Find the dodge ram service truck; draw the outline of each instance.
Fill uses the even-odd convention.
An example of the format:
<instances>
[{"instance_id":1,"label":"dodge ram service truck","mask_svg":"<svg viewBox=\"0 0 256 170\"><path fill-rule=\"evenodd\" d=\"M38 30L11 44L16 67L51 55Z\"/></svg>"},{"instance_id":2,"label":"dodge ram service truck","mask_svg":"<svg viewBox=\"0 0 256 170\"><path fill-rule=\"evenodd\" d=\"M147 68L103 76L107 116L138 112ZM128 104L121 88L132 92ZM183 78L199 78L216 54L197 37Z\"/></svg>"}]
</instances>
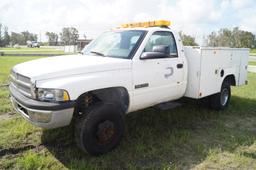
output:
<instances>
[{"instance_id":1,"label":"dodge ram service truck","mask_svg":"<svg viewBox=\"0 0 256 170\"><path fill-rule=\"evenodd\" d=\"M124 132L124 122L125 114L159 104L179 99L185 97L194 99L209 98L211 109L222 110L226 108L230 102L231 92L230 87L247 84L247 66L249 53L249 49L200 47L183 47L180 36L169 28L170 21L159 21L125 24L115 29L105 32L85 47L81 54L45 58L18 64L12 68L10 76L10 94L13 107L27 120L37 126L44 128L53 128L62 127L74 123L75 139L79 148L94 155L103 154L113 149L120 141Z\"/></svg>"}]
</instances>

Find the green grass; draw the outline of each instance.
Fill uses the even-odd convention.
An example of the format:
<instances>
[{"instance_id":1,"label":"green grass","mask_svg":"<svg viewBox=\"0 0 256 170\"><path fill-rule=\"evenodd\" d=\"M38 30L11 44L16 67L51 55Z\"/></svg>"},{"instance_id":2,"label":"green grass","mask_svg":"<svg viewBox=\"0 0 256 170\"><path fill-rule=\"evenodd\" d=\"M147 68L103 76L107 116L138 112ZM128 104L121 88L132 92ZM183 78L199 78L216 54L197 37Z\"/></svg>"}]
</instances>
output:
<instances>
[{"instance_id":1,"label":"green grass","mask_svg":"<svg viewBox=\"0 0 256 170\"><path fill-rule=\"evenodd\" d=\"M7 51L3 52L7 55L10 54L22 54L20 53L25 54L47 54L45 55L50 54L75 54L73 53L67 53L63 51L58 51L54 50L56 51Z\"/></svg>"},{"instance_id":2,"label":"green grass","mask_svg":"<svg viewBox=\"0 0 256 170\"><path fill-rule=\"evenodd\" d=\"M51 48L28 48L24 47L22 48L0 48L0 52L4 52L6 55L9 54L46 54L47 57L47 54L76 54L74 53L67 53L62 50L55 49Z\"/></svg>"},{"instance_id":3,"label":"green grass","mask_svg":"<svg viewBox=\"0 0 256 170\"><path fill-rule=\"evenodd\" d=\"M251 54L252 53L256 53L256 48L252 49L250 49Z\"/></svg>"},{"instance_id":4,"label":"green grass","mask_svg":"<svg viewBox=\"0 0 256 170\"><path fill-rule=\"evenodd\" d=\"M40 155L32 151L30 151L26 153L23 158L19 157L18 159L17 157L17 163L16 168L19 169L27 169L31 170L38 169L50 169L48 168L55 169L60 169L64 168L63 166L59 166L58 163L58 161L53 159L52 158L51 156L44 154L42 154Z\"/></svg>"},{"instance_id":5,"label":"green grass","mask_svg":"<svg viewBox=\"0 0 256 170\"><path fill-rule=\"evenodd\" d=\"M5 119L0 120L0 169L256 169L256 74L250 73L248 75L249 84L245 86L232 88L232 99L229 108L224 111L218 112L210 110L202 104L194 101L189 101L186 105L172 110L164 111L160 111L153 108L146 109L126 116L126 131L123 139L119 147L112 152L98 157L94 157L82 152L76 148L72 131L72 126L58 129L49 130L45 130L35 127L28 123L18 115L14 115L13 118ZM8 74L10 69L14 64L37 58L35 57L0 57L1 75L0 84L8 82ZM11 109L9 103L7 105L8 97L7 93L2 95L0 101L2 116ZM8 90L2 87L1 92ZM5 104L6 109L2 109Z\"/></svg>"},{"instance_id":6,"label":"green grass","mask_svg":"<svg viewBox=\"0 0 256 170\"><path fill-rule=\"evenodd\" d=\"M249 65L253 65L256 66L256 61L249 61Z\"/></svg>"},{"instance_id":7,"label":"green grass","mask_svg":"<svg viewBox=\"0 0 256 170\"><path fill-rule=\"evenodd\" d=\"M39 141L40 138L35 138L32 135L30 139L30 134L38 132L40 133L40 129L37 128L27 123L20 118L12 118L14 119L9 119L4 121L0 121L0 127L1 127L0 131L1 135L0 144L0 149L5 148L18 147L22 146L24 141L30 141L30 143L35 143L35 141Z\"/></svg>"},{"instance_id":8,"label":"green grass","mask_svg":"<svg viewBox=\"0 0 256 170\"><path fill-rule=\"evenodd\" d=\"M42 51L57 51L53 48L29 48L25 47L17 48L1 48L0 46L0 51L37 51L35 52Z\"/></svg>"},{"instance_id":9,"label":"green grass","mask_svg":"<svg viewBox=\"0 0 256 170\"><path fill-rule=\"evenodd\" d=\"M254 55L255 57L256 53L256 49L251 49L250 51L250 55Z\"/></svg>"}]
</instances>

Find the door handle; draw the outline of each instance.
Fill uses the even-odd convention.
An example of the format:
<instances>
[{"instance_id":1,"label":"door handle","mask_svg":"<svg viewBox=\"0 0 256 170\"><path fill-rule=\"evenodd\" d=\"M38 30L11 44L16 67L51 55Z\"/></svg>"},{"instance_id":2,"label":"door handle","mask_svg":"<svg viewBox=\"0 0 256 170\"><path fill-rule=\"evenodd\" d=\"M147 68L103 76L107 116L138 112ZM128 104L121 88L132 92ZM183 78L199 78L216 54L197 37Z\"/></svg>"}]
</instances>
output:
<instances>
[{"instance_id":1,"label":"door handle","mask_svg":"<svg viewBox=\"0 0 256 170\"><path fill-rule=\"evenodd\" d=\"M183 68L183 64L182 63L178 63L180 64L177 64L177 67L178 69Z\"/></svg>"}]
</instances>

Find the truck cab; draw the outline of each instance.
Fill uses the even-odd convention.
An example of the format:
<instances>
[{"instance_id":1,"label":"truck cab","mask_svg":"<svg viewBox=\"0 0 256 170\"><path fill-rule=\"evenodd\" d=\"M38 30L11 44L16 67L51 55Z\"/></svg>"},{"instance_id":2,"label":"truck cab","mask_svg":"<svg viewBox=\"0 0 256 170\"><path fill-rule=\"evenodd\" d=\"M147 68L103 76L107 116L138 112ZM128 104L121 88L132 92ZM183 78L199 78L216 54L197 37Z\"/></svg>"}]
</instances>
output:
<instances>
[{"instance_id":1,"label":"truck cab","mask_svg":"<svg viewBox=\"0 0 256 170\"><path fill-rule=\"evenodd\" d=\"M133 102L135 103L131 105L130 110L134 111L142 108L146 106L150 106L167 101L172 100L178 99L184 95L186 88L187 78L187 62L184 53L184 51L181 40L178 34L177 34L168 28L159 28L158 27L154 28L144 29L148 32L144 40L140 46L136 54L132 60L132 72L134 91L134 97Z\"/></svg>"},{"instance_id":2,"label":"truck cab","mask_svg":"<svg viewBox=\"0 0 256 170\"><path fill-rule=\"evenodd\" d=\"M178 34L169 28L170 22L161 20L150 22L126 24L118 28L105 32L84 48L82 54L39 59L14 66L11 72L11 81L10 86L11 100L15 109L27 120L37 126L44 128L54 128L66 126L73 122L75 126L75 138L78 147L94 155L105 153L117 146L123 134L125 114L179 98L186 97L197 99L211 96L212 107L219 110L223 109L228 106L230 95L230 85L242 85L246 83L248 49L237 49L238 53L234 50L226 49L184 48ZM214 62L216 57L220 62ZM210 66L212 61L214 65Z\"/></svg>"}]
</instances>

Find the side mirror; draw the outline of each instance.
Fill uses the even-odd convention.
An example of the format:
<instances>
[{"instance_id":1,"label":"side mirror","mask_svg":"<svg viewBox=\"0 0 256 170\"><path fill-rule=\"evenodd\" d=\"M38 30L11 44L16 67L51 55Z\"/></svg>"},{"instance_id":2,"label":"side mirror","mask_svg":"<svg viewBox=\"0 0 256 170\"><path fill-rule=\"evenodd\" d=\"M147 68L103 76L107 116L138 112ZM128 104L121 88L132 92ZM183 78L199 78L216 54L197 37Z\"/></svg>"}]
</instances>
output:
<instances>
[{"instance_id":1,"label":"side mirror","mask_svg":"<svg viewBox=\"0 0 256 170\"><path fill-rule=\"evenodd\" d=\"M156 45L158 46L153 46L153 50L151 51L155 52L158 52L166 54L170 54L170 46L164 45Z\"/></svg>"},{"instance_id":2,"label":"side mirror","mask_svg":"<svg viewBox=\"0 0 256 170\"><path fill-rule=\"evenodd\" d=\"M166 45L156 45L158 46L154 46L152 52L146 52L142 53L142 54L140 58L140 59L144 60L146 59L150 59L165 58L170 57L170 47Z\"/></svg>"},{"instance_id":3,"label":"side mirror","mask_svg":"<svg viewBox=\"0 0 256 170\"><path fill-rule=\"evenodd\" d=\"M170 55L159 52L146 52L142 53L142 54L140 58L141 60L150 59L165 58L170 57Z\"/></svg>"}]
</instances>

